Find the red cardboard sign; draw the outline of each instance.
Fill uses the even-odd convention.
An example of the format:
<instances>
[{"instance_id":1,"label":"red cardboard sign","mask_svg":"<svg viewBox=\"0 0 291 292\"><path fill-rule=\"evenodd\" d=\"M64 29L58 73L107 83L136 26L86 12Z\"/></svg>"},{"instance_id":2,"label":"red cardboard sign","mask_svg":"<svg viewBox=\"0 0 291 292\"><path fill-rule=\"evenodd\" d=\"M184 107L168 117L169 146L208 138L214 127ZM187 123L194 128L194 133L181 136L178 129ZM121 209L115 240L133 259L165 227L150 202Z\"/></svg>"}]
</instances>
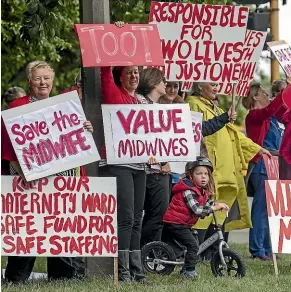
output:
<instances>
[{"instance_id":1,"label":"red cardboard sign","mask_svg":"<svg viewBox=\"0 0 291 292\"><path fill-rule=\"evenodd\" d=\"M269 158L267 155L263 155L264 162L267 173L268 179L271 180L278 180L279 178L279 164L278 157L274 156L271 157L273 158Z\"/></svg>"},{"instance_id":2,"label":"red cardboard sign","mask_svg":"<svg viewBox=\"0 0 291 292\"><path fill-rule=\"evenodd\" d=\"M81 256L104 256L117 257L117 215L116 178L78 177L71 177L53 176L44 178L27 183L19 176L2 176L1 197L1 217L2 255L15 256L60 256L64 257Z\"/></svg>"},{"instance_id":3,"label":"red cardboard sign","mask_svg":"<svg viewBox=\"0 0 291 292\"><path fill-rule=\"evenodd\" d=\"M268 180L265 181L266 193L266 197L268 217L271 237L272 249L273 253L284 253L291 254L291 246L290 242L291 236L291 180Z\"/></svg>"},{"instance_id":4,"label":"red cardboard sign","mask_svg":"<svg viewBox=\"0 0 291 292\"><path fill-rule=\"evenodd\" d=\"M161 50L160 37L156 25L144 24L127 24L123 27L119 29L116 25L106 24L75 24L74 27L79 39L82 58L83 67L119 66L130 66L134 65L159 66L164 64Z\"/></svg>"}]
</instances>

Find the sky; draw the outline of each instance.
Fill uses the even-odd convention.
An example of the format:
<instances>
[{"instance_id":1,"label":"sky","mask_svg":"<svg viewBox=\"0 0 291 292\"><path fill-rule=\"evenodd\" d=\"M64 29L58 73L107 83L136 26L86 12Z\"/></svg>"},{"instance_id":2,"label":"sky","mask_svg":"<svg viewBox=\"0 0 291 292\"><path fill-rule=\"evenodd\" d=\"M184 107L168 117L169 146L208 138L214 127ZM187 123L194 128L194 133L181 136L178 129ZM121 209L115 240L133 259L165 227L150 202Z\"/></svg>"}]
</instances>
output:
<instances>
[{"instance_id":1,"label":"sky","mask_svg":"<svg viewBox=\"0 0 291 292\"><path fill-rule=\"evenodd\" d=\"M286 5L282 5L282 0L279 0L279 40L285 40L290 46L291 44L291 0L287 0L287 4ZM259 67L264 70L264 72L268 75L270 75L270 61L265 59L260 58ZM270 55L270 53L263 53L263 55Z\"/></svg>"}]
</instances>

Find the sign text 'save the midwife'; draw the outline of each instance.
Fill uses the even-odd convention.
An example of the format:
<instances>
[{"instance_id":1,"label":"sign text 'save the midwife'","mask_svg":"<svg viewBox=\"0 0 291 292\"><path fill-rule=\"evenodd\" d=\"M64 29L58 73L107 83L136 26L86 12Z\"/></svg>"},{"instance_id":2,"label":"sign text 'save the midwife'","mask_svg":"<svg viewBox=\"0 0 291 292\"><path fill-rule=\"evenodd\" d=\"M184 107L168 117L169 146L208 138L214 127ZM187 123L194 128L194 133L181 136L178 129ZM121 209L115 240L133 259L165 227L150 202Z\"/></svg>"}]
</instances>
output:
<instances>
[{"instance_id":1,"label":"sign text 'save the midwife'","mask_svg":"<svg viewBox=\"0 0 291 292\"><path fill-rule=\"evenodd\" d=\"M84 129L76 113L73 113L69 115L63 114L61 111L52 113L55 116L51 126L56 126L60 132L59 141L52 141L50 137L50 132L46 121L39 121L21 126L18 124L14 124L11 129L12 133L16 136L15 141L19 146L25 145L26 141L31 141L28 147L24 147L22 150L22 157L28 169L32 169L32 164L35 160L38 166L43 165L50 162L54 159L64 158L68 155L74 155L81 151L89 150L91 146L85 143L87 139L84 135ZM65 134L62 134L63 129L67 129L67 127L72 127L80 125L80 128L72 130L72 131ZM35 139L44 136L48 136L44 139L40 139L37 143L32 143Z\"/></svg>"}]
</instances>

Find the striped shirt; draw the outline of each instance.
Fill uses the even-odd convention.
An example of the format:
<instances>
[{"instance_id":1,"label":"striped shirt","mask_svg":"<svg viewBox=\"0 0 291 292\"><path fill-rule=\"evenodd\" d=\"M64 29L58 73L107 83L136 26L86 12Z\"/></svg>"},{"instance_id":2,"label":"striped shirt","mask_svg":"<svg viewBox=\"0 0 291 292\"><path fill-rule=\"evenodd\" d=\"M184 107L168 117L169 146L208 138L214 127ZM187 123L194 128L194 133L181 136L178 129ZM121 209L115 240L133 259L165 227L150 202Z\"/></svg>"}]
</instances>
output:
<instances>
[{"instance_id":1,"label":"striped shirt","mask_svg":"<svg viewBox=\"0 0 291 292\"><path fill-rule=\"evenodd\" d=\"M117 166L128 167L132 169L138 170L142 170L145 171L146 165L147 164L141 163L134 163L130 164L114 164L114 166ZM110 164L107 164L107 160L105 159L101 159L99 162L99 167L103 167L105 166Z\"/></svg>"},{"instance_id":2,"label":"striped shirt","mask_svg":"<svg viewBox=\"0 0 291 292\"><path fill-rule=\"evenodd\" d=\"M208 200L204 206L198 204L200 203L196 200L195 201L195 197L196 193L191 190L186 190L185 192L184 190L183 197L185 202L188 208L197 216L203 218L207 216L212 213L213 213L213 209L211 208L214 204L214 201L212 200Z\"/></svg>"}]
</instances>

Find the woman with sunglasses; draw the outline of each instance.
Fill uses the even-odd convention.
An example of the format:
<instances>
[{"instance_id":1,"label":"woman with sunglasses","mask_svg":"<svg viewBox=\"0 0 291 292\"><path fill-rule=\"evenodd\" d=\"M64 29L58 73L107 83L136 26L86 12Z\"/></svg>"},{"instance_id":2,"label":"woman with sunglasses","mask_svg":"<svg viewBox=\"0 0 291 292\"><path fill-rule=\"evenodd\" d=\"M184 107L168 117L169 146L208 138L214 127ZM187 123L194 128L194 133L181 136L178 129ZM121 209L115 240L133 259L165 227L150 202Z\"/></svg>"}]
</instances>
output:
<instances>
[{"instance_id":1,"label":"woman with sunglasses","mask_svg":"<svg viewBox=\"0 0 291 292\"><path fill-rule=\"evenodd\" d=\"M278 121L282 118L287 109L284 105L282 98L282 91L278 94L272 102L271 102L268 94L259 83L253 83L250 88L247 96L243 98L242 103L245 108L249 110L246 119L246 130L248 137L258 144L269 150L274 156L278 156L278 152L280 147L283 131L282 127ZM251 216L253 228L250 229L249 238L249 250L253 258L257 258L263 260L268 260L271 255L271 246L270 242L265 187L265 182L268 178L263 159L257 155L251 161L248 172L249 174L247 185L248 195L254 197L252 205Z\"/></svg>"}]
</instances>

